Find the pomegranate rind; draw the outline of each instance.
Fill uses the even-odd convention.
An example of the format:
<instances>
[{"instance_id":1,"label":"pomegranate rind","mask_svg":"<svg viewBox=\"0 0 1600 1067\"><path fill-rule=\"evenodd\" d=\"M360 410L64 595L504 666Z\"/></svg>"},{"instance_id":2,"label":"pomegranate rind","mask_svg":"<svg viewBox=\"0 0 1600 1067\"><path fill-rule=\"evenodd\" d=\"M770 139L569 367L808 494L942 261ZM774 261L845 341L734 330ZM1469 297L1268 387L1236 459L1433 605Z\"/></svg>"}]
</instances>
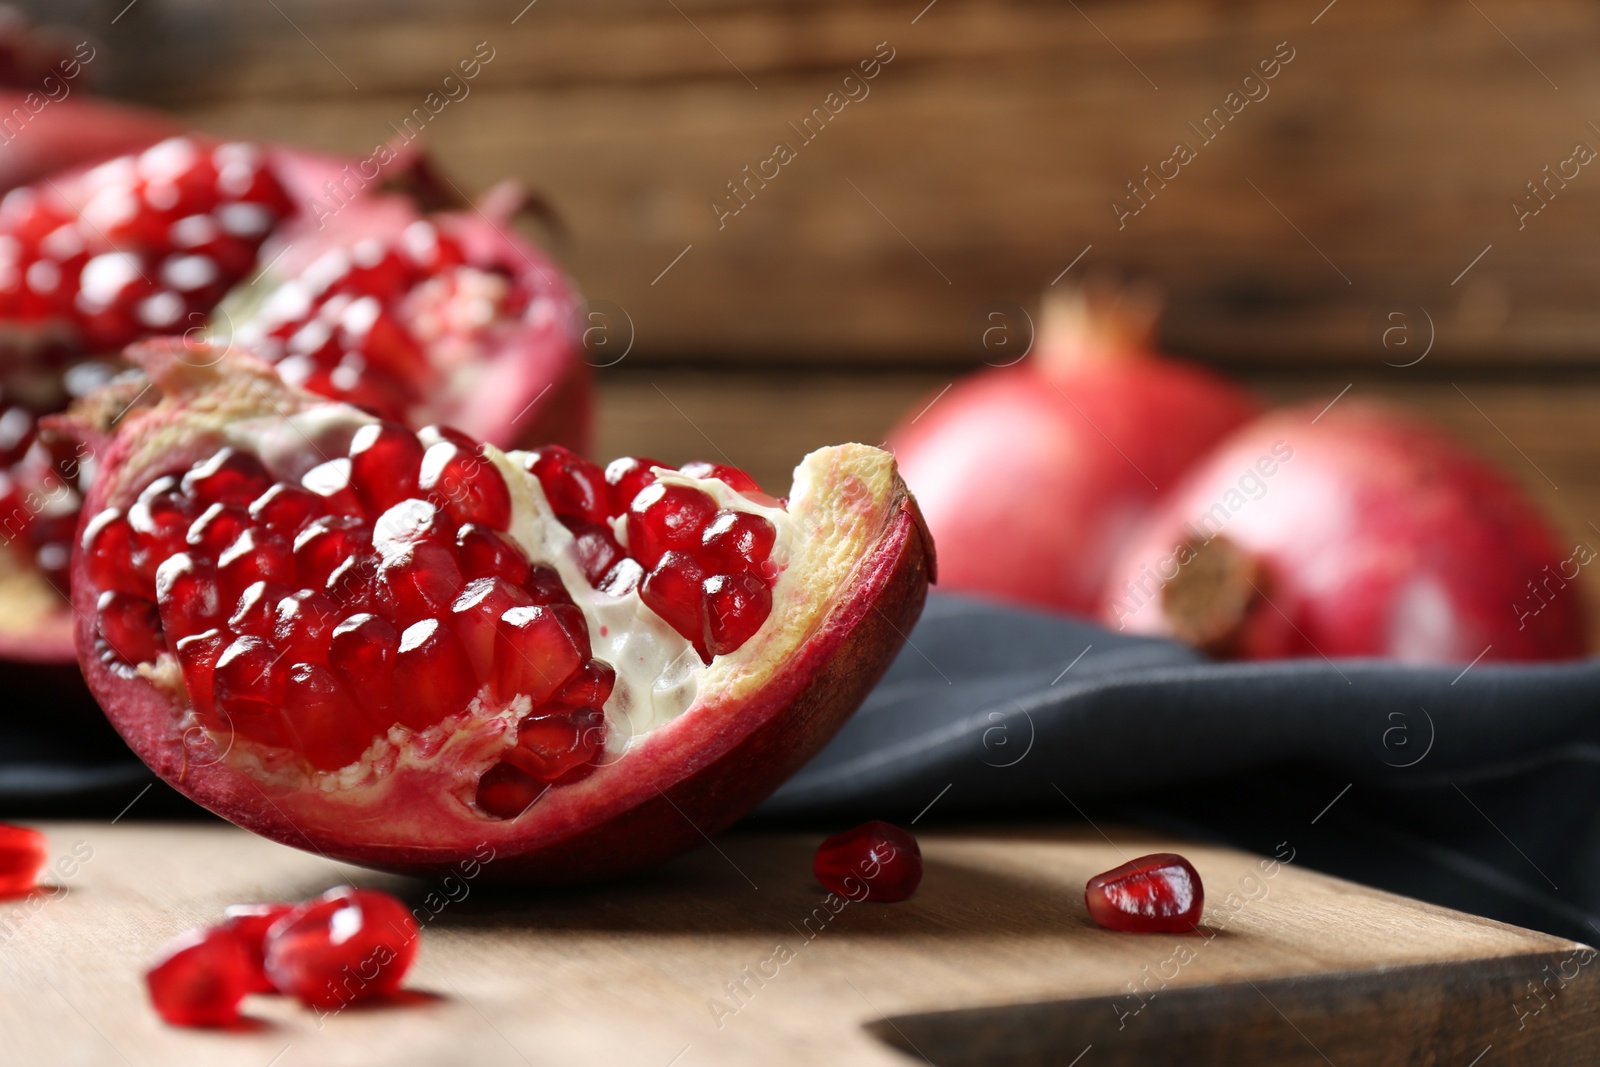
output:
<instances>
[{"instance_id":1,"label":"pomegranate rind","mask_svg":"<svg viewBox=\"0 0 1600 1067\"><path fill-rule=\"evenodd\" d=\"M580 781L553 789L516 819L492 820L470 804L474 786L514 720L483 720L426 751L405 750L378 775L309 783L266 773L211 743L198 745L175 665L130 677L103 664L94 651L95 590L81 549L73 564L80 661L92 689L123 738L155 772L198 803L267 838L378 869L416 873L450 871L464 857L494 850L487 877L524 882L572 882L619 875L666 860L732 824L815 754L853 713L903 645L923 606L933 559L931 538L888 453L862 444L814 451L800 466L788 509L795 534L783 588L767 625L734 653L713 662L698 678L697 696L686 712L632 739L625 751ZM86 516L125 502L153 477L207 456L220 445L292 418L331 457L367 416L283 385L266 365L235 355L209 363L171 341L147 344L132 354L163 394L159 402L124 419L84 509ZM502 456L500 470L527 492L538 483ZM301 445L303 467L322 457Z\"/></svg>"}]
</instances>

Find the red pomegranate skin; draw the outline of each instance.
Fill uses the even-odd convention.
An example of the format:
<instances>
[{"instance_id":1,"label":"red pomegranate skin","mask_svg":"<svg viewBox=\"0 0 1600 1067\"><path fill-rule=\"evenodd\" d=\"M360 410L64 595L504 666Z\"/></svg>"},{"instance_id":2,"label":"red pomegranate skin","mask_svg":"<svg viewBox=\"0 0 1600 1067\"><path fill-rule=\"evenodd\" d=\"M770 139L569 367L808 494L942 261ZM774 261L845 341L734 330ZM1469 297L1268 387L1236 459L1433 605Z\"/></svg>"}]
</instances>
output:
<instances>
[{"instance_id":1,"label":"red pomegranate skin","mask_svg":"<svg viewBox=\"0 0 1600 1067\"><path fill-rule=\"evenodd\" d=\"M1033 352L1014 366L984 370L958 383L941 397L921 400L888 439L908 485L916 496L939 548L942 587L1080 615L1094 614L1109 566L1157 500L1204 451L1255 414L1257 406L1243 391L1206 370L1160 357L1137 343L1074 328L1053 328L1048 318Z\"/></svg>"},{"instance_id":2,"label":"red pomegranate skin","mask_svg":"<svg viewBox=\"0 0 1600 1067\"><path fill-rule=\"evenodd\" d=\"M153 110L74 94L44 106L27 125L13 134L0 153L0 190L7 190L78 165L95 163L128 151L140 149L183 130L178 118ZM0 90L0 115L12 116L19 108L26 114L32 113L26 102L29 90Z\"/></svg>"},{"instance_id":3,"label":"red pomegranate skin","mask_svg":"<svg viewBox=\"0 0 1600 1067\"><path fill-rule=\"evenodd\" d=\"M143 679L118 673L95 654L96 589L83 551L74 554L73 588L79 658L85 677L117 731L157 774L203 806L264 837L334 858L405 874L450 873L467 857L482 862L483 878L496 881L554 883L593 881L650 867L702 843L753 808L831 739L881 677L921 612L933 568L933 546L913 499L890 465L867 476L849 464L866 446L843 446L823 477L838 482L837 511L817 516L818 536L846 536L863 544L863 553L809 628L771 662L720 690L701 693L685 713L635 739L623 756L554 791L516 819L489 820L444 796L438 774L392 775L373 802L384 814L379 818L333 794L268 786L224 759L202 764L191 756L174 698ZM196 364L178 342L138 345L129 353L156 383L164 402L120 425L84 507L86 516L126 503L129 493L165 470L182 469L218 450L221 435L195 423L195 410L209 418L225 408L243 419L274 411L273 421L322 400L287 390L266 365L235 354L222 366Z\"/></svg>"},{"instance_id":4,"label":"red pomegranate skin","mask_svg":"<svg viewBox=\"0 0 1600 1067\"><path fill-rule=\"evenodd\" d=\"M1386 406L1348 398L1319 416L1320 404L1276 410L1242 429L1216 448L1164 502L1114 568L1101 603L1106 624L1133 633L1170 634L1173 628L1158 593L1165 575L1180 572L1178 548L1220 533L1256 562L1260 589L1227 651L1244 660L1304 656L1392 658L1417 664L1560 659L1584 655L1589 645L1580 571L1594 551L1560 540L1526 495L1498 470L1437 430Z\"/></svg>"}]
</instances>

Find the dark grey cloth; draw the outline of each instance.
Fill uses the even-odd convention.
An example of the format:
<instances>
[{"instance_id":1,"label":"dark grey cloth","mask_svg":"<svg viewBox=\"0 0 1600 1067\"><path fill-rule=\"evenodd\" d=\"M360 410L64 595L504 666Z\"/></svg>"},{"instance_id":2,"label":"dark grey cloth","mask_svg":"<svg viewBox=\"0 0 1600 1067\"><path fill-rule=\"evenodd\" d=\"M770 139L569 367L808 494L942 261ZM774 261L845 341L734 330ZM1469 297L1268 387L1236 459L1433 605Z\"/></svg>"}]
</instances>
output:
<instances>
[{"instance_id":1,"label":"dark grey cloth","mask_svg":"<svg viewBox=\"0 0 1600 1067\"><path fill-rule=\"evenodd\" d=\"M1216 663L1173 643L1128 637L1068 619L936 594L886 678L836 740L752 816L752 822L834 828L873 817L926 826L965 819L1121 821L1219 840L1269 853L1288 841L1297 863L1443 904L1587 941L1600 937L1600 692L1600 659L1545 665L1413 668L1382 661ZM114 816L152 780L92 712L61 710L44 724L21 713L0 730L0 814ZM163 786L141 797L128 818L193 811Z\"/></svg>"}]
</instances>

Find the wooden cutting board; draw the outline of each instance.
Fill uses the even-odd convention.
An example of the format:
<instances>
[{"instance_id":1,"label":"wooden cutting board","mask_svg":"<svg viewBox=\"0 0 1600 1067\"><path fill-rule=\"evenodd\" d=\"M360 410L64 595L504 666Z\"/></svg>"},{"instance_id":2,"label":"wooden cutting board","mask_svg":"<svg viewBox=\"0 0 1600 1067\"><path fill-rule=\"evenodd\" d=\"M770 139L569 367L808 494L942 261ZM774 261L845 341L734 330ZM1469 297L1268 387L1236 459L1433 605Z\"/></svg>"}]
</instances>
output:
<instances>
[{"instance_id":1,"label":"wooden cutting board","mask_svg":"<svg viewBox=\"0 0 1600 1067\"><path fill-rule=\"evenodd\" d=\"M1114 1064L1154 1062L1314 1064L1569 1064L1590 1055L1600 1020L1594 952L1569 942L1382 893L1308 871L1290 841L1278 848L1280 861L1113 828L1015 828L922 834L927 873L918 895L902 905L829 902L809 873L817 835L729 835L651 875L613 886L539 892L490 888L483 877L414 882L373 874L262 841L232 827L46 824L58 857L54 889L0 908L0 1062L285 1067L306 1064L611 1064L670 1067L716 1064ZM216 919L230 902L302 898L347 880L400 892L428 919L406 1000L319 1016L277 997L247 1001L254 1024L242 1032L182 1031L163 1026L145 1003L141 970L171 934ZM1090 925L1081 899L1085 879L1136 854L1179 849L1203 874L1209 931L1186 936L1113 934Z\"/></svg>"}]
</instances>

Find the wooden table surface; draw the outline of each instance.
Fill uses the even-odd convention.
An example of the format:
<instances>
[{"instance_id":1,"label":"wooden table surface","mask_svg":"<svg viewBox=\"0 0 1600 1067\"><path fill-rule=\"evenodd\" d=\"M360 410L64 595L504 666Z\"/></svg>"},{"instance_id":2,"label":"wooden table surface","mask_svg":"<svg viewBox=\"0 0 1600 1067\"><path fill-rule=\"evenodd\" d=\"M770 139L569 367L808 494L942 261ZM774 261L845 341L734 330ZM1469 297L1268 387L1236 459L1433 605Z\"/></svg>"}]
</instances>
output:
<instances>
[{"instance_id":1,"label":"wooden table surface","mask_svg":"<svg viewBox=\"0 0 1600 1067\"><path fill-rule=\"evenodd\" d=\"M920 891L904 904L830 903L808 871L817 835L728 835L656 872L617 885L539 892L490 888L486 878L412 882L349 868L221 825L45 824L57 855L78 857L54 875L55 888L9 904L0 931L0 1061L20 1064L101 1063L296 1067L301 1064L609 1064L670 1067L721 1064L1079 1063L1083 1066L1145 1062L1161 1048L1187 1062L1531 1064L1571 1062L1600 1024L1592 949L1378 892L1303 870L1290 841L1271 858L1164 840L1116 827L982 829L922 834L927 873ZM251 1026L237 1033L167 1028L146 1005L140 974L164 940L240 901L302 898L347 880L400 892L425 918L422 947L402 1001L318 1015L276 997L247 1000ZM1136 854L1176 848L1192 859L1207 885L1206 932L1187 935L1121 935L1092 926L1081 899L1085 879Z\"/></svg>"}]
</instances>

